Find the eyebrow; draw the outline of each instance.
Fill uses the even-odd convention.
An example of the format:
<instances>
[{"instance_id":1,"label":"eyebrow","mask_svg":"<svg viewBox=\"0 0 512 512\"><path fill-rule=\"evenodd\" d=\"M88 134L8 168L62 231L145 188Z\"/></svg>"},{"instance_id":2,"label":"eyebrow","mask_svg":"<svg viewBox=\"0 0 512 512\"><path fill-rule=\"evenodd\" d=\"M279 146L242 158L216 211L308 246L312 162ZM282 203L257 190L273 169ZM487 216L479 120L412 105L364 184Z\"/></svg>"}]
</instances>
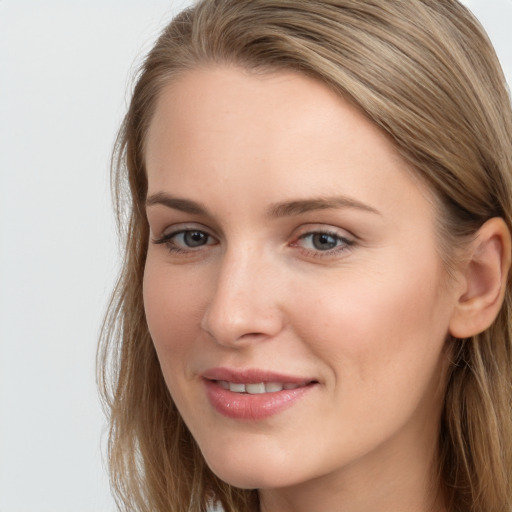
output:
<instances>
[{"instance_id":1,"label":"eyebrow","mask_svg":"<svg viewBox=\"0 0 512 512\"><path fill-rule=\"evenodd\" d=\"M332 196L334 197L303 199L288 201L271 205L267 211L267 215L272 218L278 218L298 215L312 211L343 208L354 209L375 214L380 215L380 212L371 206L350 197L344 196ZM146 206L162 205L169 208L196 215L209 215L208 209L200 203L188 199L178 198L163 192L160 192L150 195L146 200Z\"/></svg>"},{"instance_id":2,"label":"eyebrow","mask_svg":"<svg viewBox=\"0 0 512 512\"><path fill-rule=\"evenodd\" d=\"M177 198L162 192L158 192L146 198L146 207L156 205L162 205L174 209L182 211L186 213L198 215L208 215L207 209L199 203L187 199Z\"/></svg>"},{"instance_id":3,"label":"eyebrow","mask_svg":"<svg viewBox=\"0 0 512 512\"><path fill-rule=\"evenodd\" d=\"M345 196L336 196L332 197L326 197L298 200L294 200L274 205L269 208L268 213L269 216L275 218L298 215L312 211L332 209L345 208L354 209L380 215L380 212L371 206L361 202L353 198Z\"/></svg>"}]
</instances>

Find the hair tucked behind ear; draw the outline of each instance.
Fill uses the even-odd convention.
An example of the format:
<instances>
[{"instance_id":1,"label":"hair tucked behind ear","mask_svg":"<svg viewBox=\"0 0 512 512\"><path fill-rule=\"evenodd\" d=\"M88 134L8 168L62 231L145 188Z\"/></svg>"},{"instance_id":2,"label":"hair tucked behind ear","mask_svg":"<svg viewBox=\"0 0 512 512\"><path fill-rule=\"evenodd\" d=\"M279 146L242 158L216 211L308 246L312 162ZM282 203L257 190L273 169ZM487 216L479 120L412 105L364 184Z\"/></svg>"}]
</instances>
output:
<instances>
[{"instance_id":1,"label":"hair tucked behind ear","mask_svg":"<svg viewBox=\"0 0 512 512\"><path fill-rule=\"evenodd\" d=\"M438 206L440 253L450 270L456 263L456 249L487 220L498 215L512 228L512 113L505 81L491 44L473 16L455 0L205 0L180 14L164 31L141 68L128 112L117 140L113 168L113 183L119 223L126 242L122 271L106 317L98 358L100 387L110 416L109 458L112 481L122 510L143 512L202 511L210 501L220 501L227 512L257 511L257 492L234 489L212 475L168 394L147 328L142 301L142 281L149 234L144 206L147 189L144 156L145 137L161 88L186 69L223 63L259 70L291 69L319 79L358 107L395 142L396 147L433 191ZM465 340L449 340L454 356L440 431L439 450L440 477L452 512L503 512L512 510L512 376L511 289L510 277L502 309L493 325L486 332Z\"/></svg>"}]
</instances>

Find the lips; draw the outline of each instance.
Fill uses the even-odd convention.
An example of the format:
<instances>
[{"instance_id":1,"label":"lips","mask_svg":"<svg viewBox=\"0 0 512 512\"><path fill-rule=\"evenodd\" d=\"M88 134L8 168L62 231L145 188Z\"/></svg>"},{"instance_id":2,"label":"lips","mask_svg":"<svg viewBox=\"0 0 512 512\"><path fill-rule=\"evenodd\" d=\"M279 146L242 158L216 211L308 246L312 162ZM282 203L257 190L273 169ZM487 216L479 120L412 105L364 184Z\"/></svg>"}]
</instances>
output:
<instances>
[{"instance_id":1,"label":"lips","mask_svg":"<svg viewBox=\"0 0 512 512\"><path fill-rule=\"evenodd\" d=\"M207 397L214 408L220 413L232 419L247 420L262 420L279 413L291 406L308 393L318 382L312 379L308 379L259 370L247 370L241 371L224 368L215 368L207 371L202 375L205 384Z\"/></svg>"}]
</instances>

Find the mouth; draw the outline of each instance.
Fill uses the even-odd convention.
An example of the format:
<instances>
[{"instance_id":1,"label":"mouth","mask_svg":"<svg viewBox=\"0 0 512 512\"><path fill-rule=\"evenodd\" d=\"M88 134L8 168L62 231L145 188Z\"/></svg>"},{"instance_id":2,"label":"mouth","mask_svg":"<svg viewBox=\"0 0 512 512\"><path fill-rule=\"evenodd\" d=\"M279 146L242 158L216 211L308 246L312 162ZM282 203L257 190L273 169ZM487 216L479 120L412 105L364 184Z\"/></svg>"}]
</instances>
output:
<instances>
[{"instance_id":1,"label":"mouth","mask_svg":"<svg viewBox=\"0 0 512 512\"><path fill-rule=\"evenodd\" d=\"M257 395L255 394L276 393L285 390L291 390L306 386L315 381L305 381L301 383L281 382L270 382L248 383L231 382L223 380L213 380L217 385L224 389L235 393Z\"/></svg>"},{"instance_id":2,"label":"mouth","mask_svg":"<svg viewBox=\"0 0 512 512\"><path fill-rule=\"evenodd\" d=\"M319 384L318 380L279 374L273 372L258 370L234 370L223 368L216 368L207 371L202 375L208 399L216 411L232 419L243 420L263 420L282 412L303 399L313 389Z\"/></svg>"}]
</instances>

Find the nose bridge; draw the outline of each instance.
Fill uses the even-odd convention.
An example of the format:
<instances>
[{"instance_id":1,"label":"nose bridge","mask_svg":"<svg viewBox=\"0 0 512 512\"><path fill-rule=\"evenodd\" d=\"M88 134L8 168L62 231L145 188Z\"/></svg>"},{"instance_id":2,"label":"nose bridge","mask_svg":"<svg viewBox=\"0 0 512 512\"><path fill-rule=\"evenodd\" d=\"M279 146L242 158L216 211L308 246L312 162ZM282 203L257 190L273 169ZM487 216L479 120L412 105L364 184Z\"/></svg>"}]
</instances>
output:
<instances>
[{"instance_id":1,"label":"nose bridge","mask_svg":"<svg viewBox=\"0 0 512 512\"><path fill-rule=\"evenodd\" d=\"M271 337L277 334L282 326L281 312L279 306L279 298L276 293L276 269L270 258L249 243L245 243L238 246L234 246L226 251L219 266L216 285L202 322L202 327L207 332L220 344L226 345L239 344L253 340Z\"/></svg>"}]
</instances>

